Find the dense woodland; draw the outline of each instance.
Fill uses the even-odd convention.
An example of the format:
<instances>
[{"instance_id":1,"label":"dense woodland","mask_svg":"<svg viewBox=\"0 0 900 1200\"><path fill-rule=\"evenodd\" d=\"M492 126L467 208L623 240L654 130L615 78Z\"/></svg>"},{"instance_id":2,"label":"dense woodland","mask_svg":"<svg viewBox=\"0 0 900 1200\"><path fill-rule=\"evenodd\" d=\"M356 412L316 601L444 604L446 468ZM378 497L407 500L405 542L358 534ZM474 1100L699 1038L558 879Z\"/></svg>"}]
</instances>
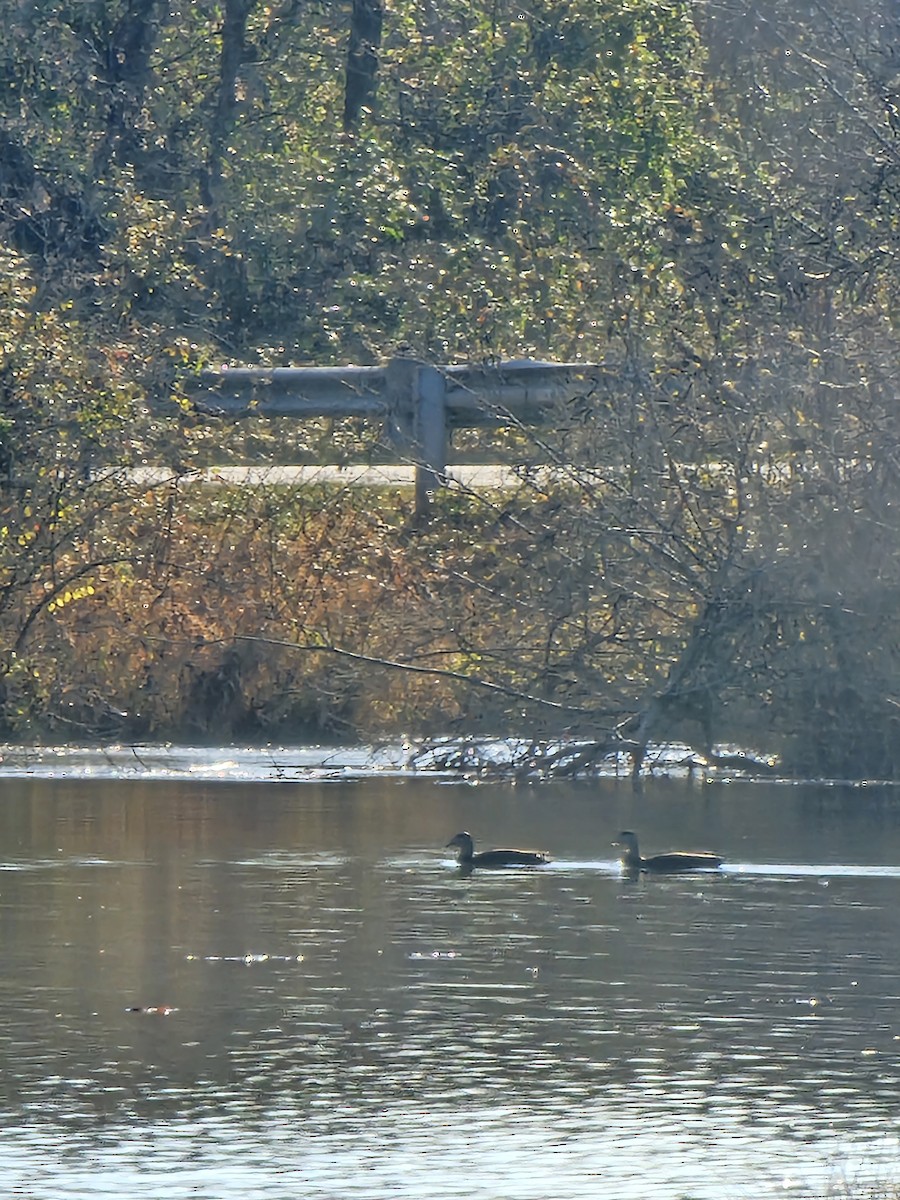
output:
<instances>
[{"instance_id":1,"label":"dense woodland","mask_svg":"<svg viewBox=\"0 0 900 1200\"><path fill-rule=\"evenodd\" d=\"M889 0L533 0L341 0L0 0L0 290L0 723L6 738L353 739L513 734L543 746L563 732L579 749L544 765L587 769L617 749L641 764L647 745L679 740L711 756L732 745L777 758L778 771L813 776L890 779L900 775L900 344L900 10ZM608 364L608 378L541 427L461 440L455 451L517 465L519 489L491 494L437 493L426 521L403 493L186 486L192 468L207 463L341 460L380 453L380 430L357 424L206 420L190 403L189 377L206 363L372 364L399 353L435 364L529 357ZM172 484L137 487L131 466L168 465Z\"/></svg>"}]
</instances>

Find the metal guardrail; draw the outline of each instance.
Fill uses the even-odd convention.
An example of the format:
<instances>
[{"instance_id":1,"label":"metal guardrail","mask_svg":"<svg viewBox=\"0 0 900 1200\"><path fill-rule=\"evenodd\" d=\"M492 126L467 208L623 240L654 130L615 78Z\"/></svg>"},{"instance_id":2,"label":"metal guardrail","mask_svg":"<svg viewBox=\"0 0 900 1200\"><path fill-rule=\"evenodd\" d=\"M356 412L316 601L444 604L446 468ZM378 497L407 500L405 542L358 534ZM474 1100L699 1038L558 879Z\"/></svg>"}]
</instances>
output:
<instances>
[{"instance_id":1,"label":"metal guardrail","mask_svg":"<svg viewBox=\"0 0 900 1200\"><path fill-rule=\"evenodd\" d=\"M358 417L383 421L386 440L401 460L416 465L416 502L427 503L427 493L443 483L450 432L453 428L542 424L560 404L590 391L599 377L610 370L601 364L510 360L493 364L433 365L407 358L394 358L382 366L312 367L225 367L203 370L191 381L190 391L198 412L219 416Z\"/></svg>"}]
</instances>

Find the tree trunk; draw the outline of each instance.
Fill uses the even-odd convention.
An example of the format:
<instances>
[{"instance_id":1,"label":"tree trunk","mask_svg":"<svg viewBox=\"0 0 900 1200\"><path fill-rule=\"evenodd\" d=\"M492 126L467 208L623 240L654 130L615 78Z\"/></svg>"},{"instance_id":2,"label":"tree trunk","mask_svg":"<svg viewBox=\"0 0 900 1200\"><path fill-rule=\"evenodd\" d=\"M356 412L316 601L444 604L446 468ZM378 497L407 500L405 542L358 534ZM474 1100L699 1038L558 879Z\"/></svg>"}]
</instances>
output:
<instances>
[{"instance_id":1,"label":"tree trunk","mask_svg":"<svg viewBox=\"0 0 900 1200\"><path fill-rule=\"evenodd\" d=\"M217 101L210 128L207 160L200 179L200 199L209 211L209 219L214 225L221 200L221 186L228 139L233 128L238 104L237 83L246 55L245 39L247 22L256 0L225 0L225 12L221 37L220 75Z\"/></svg>"},{"instance_id":2,"label":"tree trunk","mask_svg":"<svg viewBox=\"0 0 900 1200\"><path fill-rule=\"evenodd\" d=\"M139 118L151 76L150 59L156 43L161 0L129 0L117 25L110 31L102 69L108 84L108 104L105 136L99 144L93 160L93 179L102 179L112 161L131 164L138 168L142 166L146 150L140 130L141 124Z\"/></svg>"},{"instance_id":3,"label":"tree trunk","mask_svg":"<svg viewBox=\"0 0 900 1200\"><path fill-rule=\"evenodd\" d=\"M363 110L369 106L374 98L377 84L378 55L381 39L384 13L383 0L353 0L346 70L343 123L344 132L354 132L358 126Z\"/></svg>"}]
</instances>

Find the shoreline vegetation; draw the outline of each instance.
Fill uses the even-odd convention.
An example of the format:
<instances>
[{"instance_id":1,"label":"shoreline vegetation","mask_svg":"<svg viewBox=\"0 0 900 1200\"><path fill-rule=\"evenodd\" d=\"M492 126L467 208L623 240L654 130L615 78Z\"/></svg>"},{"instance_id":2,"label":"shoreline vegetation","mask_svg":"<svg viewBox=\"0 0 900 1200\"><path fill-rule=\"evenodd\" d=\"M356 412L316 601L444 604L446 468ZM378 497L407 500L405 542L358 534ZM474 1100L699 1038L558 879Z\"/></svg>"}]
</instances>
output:
<instances>
[{"instance_id":1,"label":"shoreline vegetation","mask_svg":"<svg viewBox=\"0 0 900 1200\"><path fill-rule=\"evenodd\" d=\"M413 3L300 6L292 3L27 5L0 0L5 113L0 132L0 736L6 739L288 741L510 737L583 747L581 763L557 761L561 773L625 752L638 779L653 745L682 744L700 761L724 746L747 747L747 766L793 778L900 779L900 287L900 132L896 59L900 17L889 0L847 0L802 10L771 0L698 6L683 0L576 0L529 9L477 0L435 11ZM357 491L334 479L319 484L186 487L203 469L390 461L390 421L212 416L192 401L192 382L206 365L374 365L397 358L435 365L524 359L605 364L594 386L528 428L497 407L489 430L453 429L450 461L505 467L508 486L439 489L423 511L401 487Z\"/></svg>"},{"instance_id":2,"label":"shoreline vegetation","mask_svg":"<svg viewBox=\"0 0 900 1200\"><path fill-rule=\"evenodd\" d=\"M601 643L605 675L599 699L599 673L586 652L584 623L560 618L556 587L567 610L573 582L559 573L568 554L562 530L534 548L550 498L533 492L525 481L516 494L439 494L426 527L417 523L409 495L326 489L217 488L213 494L170 487L145 491L128 499L134 535L154 538L153 554L124 553L108 562L85 541L90 574L76 561L55 563L61 580L55 589L32 593L2 692L7 740L229 742L307 741L351 745L403 736L422 744L431 767L523 778L589 774L628 762L637 778L660 742L680 742L684 766L766 777L799 775L767 750L771 715L747 695L711 711L712 688L698 698L695 685L661 700L641 677L646 641L621 637L613 651ZM504 764L478 749L496 739L514 739L517 753ZM723 742L742 747L754 728L763 751L721 750ZM794 730L804 714L778 713L783 730ZM93 531L99 548L110 544L109 532L99 524ZM824 778L828 771L811 769L803 775ZM657 707L652 723L642 705ZM535 586L522 590L524 574Z\"/></svg>"}]
</instances>

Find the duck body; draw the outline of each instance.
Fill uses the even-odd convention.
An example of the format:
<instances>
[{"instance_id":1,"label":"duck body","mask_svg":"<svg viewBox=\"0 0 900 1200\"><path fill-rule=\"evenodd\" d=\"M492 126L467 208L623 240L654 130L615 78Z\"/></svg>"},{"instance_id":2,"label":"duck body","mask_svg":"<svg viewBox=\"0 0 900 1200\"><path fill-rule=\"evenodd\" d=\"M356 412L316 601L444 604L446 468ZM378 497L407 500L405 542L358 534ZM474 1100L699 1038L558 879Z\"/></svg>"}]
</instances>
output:
<instances>
[{"instance_id":1,"label":"duck body","mask_svg":"<svg viewBox=\"0 0 900 1200\"><path fill-rule=\"evenodd\" d=\"M457 860L460 867L469 869L476 868L499 868L521 866L537 866L550 862L550 856L544 852L540 851L501 848L475 853L473 839L469 833L461 832L454 836L446 845L457 849Z\"/></svg>"},{"instance_id":2,"label":"duck body","mask_svg":"<svg viewBox=\"0 0 900 1200\"><path fill-rule=\"evenodd\" d=\"M625 870L634 873L640 872L664 874L719 869L723 863L721 857L713 853L701 851L693 852L667 852L645 857L641 856L637 836L631 831L623 831L618 834L617 844L622 847L621 863Z\"/></svg>"}]
</instances>

